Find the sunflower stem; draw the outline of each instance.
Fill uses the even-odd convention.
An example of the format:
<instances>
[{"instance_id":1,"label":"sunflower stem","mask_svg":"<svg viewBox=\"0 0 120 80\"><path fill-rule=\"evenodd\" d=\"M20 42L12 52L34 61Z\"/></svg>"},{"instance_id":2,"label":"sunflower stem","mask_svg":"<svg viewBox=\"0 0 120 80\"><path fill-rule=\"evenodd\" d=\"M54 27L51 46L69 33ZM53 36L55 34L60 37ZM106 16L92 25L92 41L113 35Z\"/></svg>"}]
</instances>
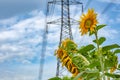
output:
<instances>
[{"instance_id":1,"label":"sunflower stem","mask_svg":"<svg viewBox=\"0 0 120 80\"><path fill-rule=\"evenodd\" d=\"M99 41L98 38L98 33L97 35L98 31L95 29L95 34L97 46L97 51L99 55L100 63L101 67L102 75L101 79L104 80L105 80L104 67L103 55L102 54L100 51Z\"/></svg>"}]
</instances>

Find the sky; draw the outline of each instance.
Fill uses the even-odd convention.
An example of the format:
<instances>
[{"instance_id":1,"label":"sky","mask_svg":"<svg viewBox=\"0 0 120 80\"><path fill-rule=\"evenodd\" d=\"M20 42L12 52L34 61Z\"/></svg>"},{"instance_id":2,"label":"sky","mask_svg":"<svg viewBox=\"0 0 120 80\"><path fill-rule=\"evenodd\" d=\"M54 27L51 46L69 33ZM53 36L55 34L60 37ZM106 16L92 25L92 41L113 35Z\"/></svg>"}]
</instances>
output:
<instances>
[{"instance_id":1,"label":"sky","mask_svg":"<svg viewBox=\"0 0 120 80\"><path fill-rule=\"evenodd\" d=\"M0 0L0 51L0 80L38 80L40 59L41 49L43 38L43 34L45 25L45 21L46 15L45 17L46 9L46 0ZM84 6L84 13L86 13L87 9L90 8L94 8L97 13L98 13L98 17L97 17L100 24L107 24L107 26L99 31L99 36L105 36L107 39L104 45L111 44L115 44L115 43L120 45L120 16L120 0L89 0L91 1L85 0L81 0ZM46 52L44 68L43 71L44 71L43 76L43 80L47 80L47 79L55 76L56 70L56 58L54 55L54 50L58 48L60 33L60 26L56 25L49 25L48 32L47 48ZM74 41L80 46L86 45L90 43L94 43L91 41L95 38L93 37L85 36L81 36L79 32L78 25L74 25L73 27L72 25L72 30ZM81 6L71 6L70 8L71 14L71 18L77 19L78 21L81 15ZM54 14L49 14L49 16L47 20L50 21L60 18L60 6L55 6ZM118 55L119 59L120 62L120 55Z\"/></svg>"}]
</instances>

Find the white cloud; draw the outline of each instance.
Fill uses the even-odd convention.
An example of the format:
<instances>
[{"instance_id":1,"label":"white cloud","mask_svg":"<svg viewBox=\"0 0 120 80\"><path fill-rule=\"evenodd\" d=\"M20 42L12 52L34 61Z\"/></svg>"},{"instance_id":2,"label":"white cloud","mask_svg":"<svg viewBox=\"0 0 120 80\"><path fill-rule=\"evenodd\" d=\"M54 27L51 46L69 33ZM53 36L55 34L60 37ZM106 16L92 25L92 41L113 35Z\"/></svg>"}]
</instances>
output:
<instances>
[{"instance_id":1,"label":"white cloud","mask_svg":"<svg viewBox=\"0 0 120 80\"><path fill-rule=\"evenodd\" d=\"M39 60L39 56L38 56L41 51L42 37L43 33L43 29L45 25L44 18L45 20L44 14L40 12L36 11L31 13L30 13L33 17L23 20L17 23L12 24L10 29L5 28L7 29L1 31L0 34L0 62L4 62L6 61L11 62L15 60L16 62L20 62L24 64L28 64L27 66L19 67L14 70L16 71L10 71L3 68L0 71L1 72L3 73L0 77L5 80L37 80L38 76L38 71L39 65L30 65L32 64L30 60L31 60L37 57ZM60 27L58 26L51 26L49 27L48 42L49 46L47 46L47 49L46 56L49 57L53 56L55 48L57 48L59 41ZM90 43L92 43L93 37L85 36L80 36L78 26L72 26L72 29L75 42L79 44L81 46ZM56 65L56 61L52 61L54 62L47 63L43 66L45 66L44 71L44 79L42 80L47 80L48 78L56 76L55 75ZM99 36L104 36L108 38L112 38L113 40L115 34L118 34L117 30L111 29L106 27L106 28L101 30L99 34L101 35ZM107 19L107 15L106 18L106 19L102 17L101 19L101 23L105 23ZM79 17L79 14L74 16L77 18ZM39 47L37 47L35 46L39 44L40 44ZM54 19L56 17L55 15ZM11 73L12 72L14 73Z\"/></svg>"},{"instance_id":2,"label":"white cloud","mask_svg":"<svg viewBox=\"0 0 120 80\"><path fill-rule=\"evenodd\" d=\"M11 59L16 57L14 56L20 56L21 53L22 54L24 55L20 57L23 57L23 58L19 58L22 59L23 59L23 64L25 59L29 57L25 55L34 54L33 57L38 55L39 51L41 50L42 38L43 32L45 25L45 15L43 13L36 10L28 14L34 17L26 19L20 21L16 23L15 19L16 20L20 18L18 17L11 19L11 18L6 20L8 21L11 20L10 24L11 23L14 23L10 26L9 30L7 27L6 29L1 31L0 34L0 42L1 46L0 47L3 47L3 45L6 45L6 49L0 48L1 54L6 54L8 55L3 55L4 59L1 57L2 62L7 59ZM60 31L60 26L52 25L53 26L49 26L48 43L49 46L46 53L47 56L52 56L54 51L57 47L59 43ZM81 45L79 46L84 45L90 43L92 43L93 37L85 36L80 36L79 30L78 26L72 26L73 35L75 42ZM115 34L117 34L117 30L107 28L100 30L100 35L108 38L112 38L113 39ZM106 15L98 16L100 24L101 23L107 23L107 20L110 18ZM80 16L81 12L80 12L77 14L71 16L73 17L78 20L78 19ZM52 19L54 20L59 18L59 16L53 16ZM72 10L75 11L76 9L76 7L72 7L71 11ZM3 21L4 25L7 25L4 20L0 22L2 23ZM16 49L16 53L13 49L10 49L14 47ZM36 48L36 44L37 45L40 44L39 47ZM7 57L10 56L11 56L12 54L12 57ZM50 19L47 20L51 20L51 17ZM8 52L10 54L7 54ZM17 61L19 61L18 58ZM30 59L32 59L31 57Z\"/></svg>"},{"instance_id":3,"label":"white cloud","mask_svg":"<svg viewBox=\"0 0 120 80\"><path fill-rule=\"evenodd\" d=\"M38 60L39 58L39 56L41 52L41 48L43 33L45 25L45 15L40 11L41 12L37 11L34 11L29 14L30 15L34 16L33 17L26 19L21 20L18 22L11 25L10 24L10 28L6 27L5 29L0 32L0 45L1 43L0 49L1 47L0 52L1 56L0 57L0 62L9 61L9 62L14 60L18 62L25 63L30 63L29 60L30 58L30 60L35 59L33 58L37 56ZM54 54L54 50L57 48L59 41L60 27L55 25L53 26L49 26L48 42L48 46L49 46L46 53L46 57L49 56L53 56ZM55 15L53 19L56 17ZM8 19L6 20L10 20L12 19ZM3 25L7 25L7 23L5 24ZM36 45L40 44L39 45L39 46ZM0 22L2 23L2 21ZM18 18L19 20L19 17ZM3 22L4 23L4 20Z\"/></svg>"},{"instance_id":4,"label":"white cloud","mask_svg":"<svg viewBox=\"0 0 120 80\"><path fill-rule=\"evenodd\" d=\"M10 27L7 27L3 29L0 33L0 54L1 54L0 58L0 62L9 61L15 60L20 61L17 58L21 59L22 57L23 61L27 58L28 59L33 59L30 57L33 57L38 54L33 52L35 47L36 44L37 46L37 44L42 42L42 37L44 25L44 17L42 12L39 13L33 17L20 21L16 23L13 23L17 21L14 21L18 19L12 18L6 20L0 21L2 24L6 25L9 23L5 23L8 22L10 20L9 24L10 22L11 23ZM41 49L40 47L39 49Z\"/></svg>"},{"instance_id":5,"label":"white cloud","mask_svg":"<svg viewBox=\"0 0 120 80\"><path fill-rule=\"evenodd\" d=\"M15 39L19 37L18 34L19 36L19 32L17 32L14 30L8 30L4 31L1 31L0 34L0 41L12 39Z\"/></svg>"},{"instance_id":6,"label":"white cloud","mask_svg":"<svg viewBox=\"0 0 120 80\"><path fill-rule=\"evenodd\" d=\"M10 62L14 60L16 60L17 61L19 57L19 62L21 58L22 59L23 59L24 62L24 59L33 59L31 58L35 56L35 55L32 50L24 46L16 45L15 44L11 46L11 44L4 44L0 46L0 62L9 61L7 62L11 61ZM22 61L21 60L21 62L22 62Z\"/></svg>"},{"instance_id":7,"label":"white cloud","mask_svg":"<svg viewBox=\"0 0 120 80\"><path fill-rule=\"evenodd\" d=\"M17 66L17 67L15 67L16 69L13 69L12 67L9 67L9 68L3 67L2 70L0 70L2 72L2 74L0 74L0 76L2 80L37 80L36 78L37 78L38 75L37 73L38 73L37 71L39 67L39 65L29 65L29 66L23 65L23 66ZM14 66L13 67L14 67Z\"/></svg>"},{"instance_id":8,"label":"white cloud","mask_svg":"<svg viewBox=\"0 0 120 80\"><path fill-rule=\"evenodd\" d=\"M39 76L38 78L39 74L39 64L30 64L26 65L14 66L15 65L10 66L8 63L7 66L0 68L0 72L3 72L1 73L0 74L1 79L0 80L38 80ZM55 77L56 71L55 72L56 68L56 61L52 61L52 63L50 62L48 63L47 61L44 66L43 79L41 80L48 80L50 78Z\"/></svg>"},{"instance_id":9,"label":"white cloud","mask_svg":"<svg viewBox=\"0 0 120 80\"><path fill-rule=\"evenodd\" d=\"M119 26L120 22L120 15L119 15L110 23L114 24L118 24Z\"/></svg>"},{"instance_id":10,"label":"white cloud","mask_svg":"<svg viewBox=\"0 0 120 80\"><path fill-rule=\"evenodd\" d=\"M106 28L108 27L105 28L100 30L99 32L99 36L103 36L108 38L109 39L115 39L118 35L118 31L114 29L110 28Z\"/></svg>"},{"instance_id":11,"label":"white cloud","mask_svg":"<svg viewBox=\"0 0 120 80\"><path fill-rule=\"evenodd\" d=\"M99 14L98 12L98 17L97 17L99 24L107 24L109 19L109 16L105 15L107 14L102 15L104 14Z\"/></svg>"},{"instance_id":12,"label":"white cloud","mask_svg":"<svg viewBox=\"0 0 120 80\"><path fill-rule=\"evenodd\" d=\"M80 30L79 30L78 26L72 26L73 36L76 43L80 45L79 46L87 45L88 44L92 43L92 37L90 37L87 35L81 36ZM74 28L73 29L73 27L74 27Z\"/></svg>"},{"instance_id":13,"label":"white cloud","mask_svg":"<svg viewBox=\"0 0 120 80\"><path fill-rule=\"evenodd\" d=\"M12 18L0 20L0 24L3 25L12 25L16 23L18 18L19 17L10 17Z\"/></svg>"}]
</instances>

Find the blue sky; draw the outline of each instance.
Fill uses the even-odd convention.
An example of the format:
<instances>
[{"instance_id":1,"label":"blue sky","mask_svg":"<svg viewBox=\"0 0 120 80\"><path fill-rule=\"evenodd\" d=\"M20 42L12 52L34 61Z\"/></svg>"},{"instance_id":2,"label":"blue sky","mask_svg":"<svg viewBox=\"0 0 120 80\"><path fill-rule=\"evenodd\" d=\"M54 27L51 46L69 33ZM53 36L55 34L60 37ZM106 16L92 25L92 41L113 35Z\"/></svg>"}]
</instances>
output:
<instances>
[{"instance_id":1,"label":"blue sky","mask_svg":"<svg viewBox=\"0 0 120 80\"><path fill-rule=\"evenodd\" d=\"M45 9L46 5L45 0L0 0L0 51L0 75L1 79L0 80L38 80L39 60L41 52L42 37L43 33L45 24ZM84 12L86 12L88 8L94 8L95 10L98 14L98 19L101 24L107 24L107 26L99 32L99 36L104 36L108 39L107 40L104 45L108 44L112 44L116 43L120 45L120 25L120 0L113 0L115 1L109 0L90 0L92 1L88 4L87 5L88 0L81 0L83 3L85 8ZM43 75L44 79L42 80L46 80L51 77L55 76L56 66L56 57L54 57L54 50L57 49L58 43L59 43L59 39L60 27L55 25L50 25L49 27L48 42L44 67L44 73ZM79 46L85 45L89 43L92 43L93 37L84 36L80 36L79 29L78 31L78 26L73 26L72 29L75 42L79 44ZM80 7L76 6L72 6L71 9L71 15L72 19L73 17L77 20L78 20L81 14L80 9L81 11ZM59 6L56 6L55 10L57 10L52 17L53 20L60 17L59 12ZM110 4L109 8L105 9L105 7L109 4L110 2ZM86 9L85 6L88 5ZM52 19L47 19L50 20Z\"/></svg>"}]
</instances>

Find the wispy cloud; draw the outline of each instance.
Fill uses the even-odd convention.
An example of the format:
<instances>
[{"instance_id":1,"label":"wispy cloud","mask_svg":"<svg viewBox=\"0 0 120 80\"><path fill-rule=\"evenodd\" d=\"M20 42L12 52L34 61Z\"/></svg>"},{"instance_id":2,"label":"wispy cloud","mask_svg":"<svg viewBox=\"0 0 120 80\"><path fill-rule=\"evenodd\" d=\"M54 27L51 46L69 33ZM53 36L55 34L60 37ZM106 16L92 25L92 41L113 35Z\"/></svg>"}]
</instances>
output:
<instances>
[{"instance_id":1,"label":"wispy cloud","mask_svg":"<svg viewBox=\"0 0 120 80\"><path fill-rule=\"evenodd\" d=\"M9 28L8 27L4 28L5 29L1 31L0 34L1 54L3 54L3 56L8 56L12 54L12 57L9 57L9 59L13 59L13 56L15 59L16 54L18 54L17 56L22 53L24 55L20 57L22 57L31 54L33 57L37 56L41 48L42 40L43 31L45 26L45 15L43 13L36 10L29 13L32 17L25 19L22 20L18 22L16 21L20 18L19 17L7 19L7 20L0 21L2 24L7 25L5 22L11 20ZM46 55L50 55L49 56L54 54L54 51L57 47L59 42L60 32L60 26L53 25L51 26L49 25L48 43L48 52L46 52ZM85 36L80 36L79 29L79 25L75 25L77 26L72 26L73 35L74 39L78 44L83 45L90 43L92 43L93 37ZM109 27L104 29L103 28L100 32L100 35L109 38L114 38L114 34L116 34L118 33L117 30L111 29ZM99 20L99 22L104 24L105 22L106 24L109 19L110 18L106 15L100 15L102 16L98 16ZM72 15L72 18L74 15L74 17L77 21L80 17L81 12L80 12L77 14ZM59 18L59 16L53 16L52 19ZM75 7L71 9L74 10L72 11L76 10L76 7ZM17 51L12 50L13 46L16 50ZM37 47L35 46L39 44L40 44L39 47ZM3 59L7 59L7 57ZM2 48L5 47L5 49ZM29 59L28 56L27 59ZM22 58L23 60L25 59L23 58ZM5 45L7 46L2 46ZM2 58L1 59L3 62ZM7 54L8 53L10 54ZM33 54L35 55L32 55ZM26 57L25 58L26 60Z\"/></svg>"},{"instance_id":2,"label":"wispy cloud","mask_svg":"<svg viewBox=\"0 0 120 80\"><path fill-rule=\"evenodd\" d=\"M31 17L26 19L21 20L17 22L17 21L19 18L20 17L15 17L18 19L12 19L14 23L13 23L7 27L3 28L1 28L0 37L0 56L0 62L6 62L10 61L12 62L13 60L17 62L26 63L24 62L30 63L29 60L34 60L34 58L37 58L38 61L39 57L39 56L41 52L41 48L43 33L45 25L45 16L42 12L36 11L34 11L28 14L32 16ZM46 57L48 56L52 56L54 55L54 51L57 47L59 42L60 31L60 27L55 25L53 26L49 26L49 31L47 43L48 43L47 48ZM7 24L4 20L0 22L2 23L6 26ZM9 19L7 19L7 21L11 20L11 18Z\"/></svg>"},{"instance_id":3,"label":"wispy cloud","mask_svg":"<svg viewBox=\"0 0 120 80\"><path fill-rule=\"evenodd\" d=\"M38 78L39 74L39 64L35 64L21 65L17 66L17 67L13 65L10 67L9 64L6 66L2 66L4 67L0 68L0 72L3 72L1 73L0 73L0 77L3 79L0 79L1 80L38 80L39 76ZM43 80L48 80L50 78L55 77L55 75L56 71L55 73L56 65L56 61L53 61L51 62L48 63L47 61L44 66Z\"/></svg>"},{"instance_id":4,"label":"wispy cloud","mask_svg":"<svg viewBox=\"0 0 120 80\"><path fill-rule=\"evenodd\" d=\"M39 66L38 64L34 65L31 64L34 64L35 59L37 59L39 63L39 56L41 52L41 46L42 42L43 32L45 25L45 16L42 12L36 11L34 11L28 14L32 16L29 18L18 21L19 17L16 17L1 21L0 22L2 24L5 26L8 25L8 23L12 24L8 26L0 29L0 64L8 62L16 62L28 65L20 68L15 69L15 71L12 71L4 69L0 71L4 73L4 75L0 75L4 80L37 80L38 76L38 72ZM48 41L46 56L46 60L48 56L49 57L56 58L54 57L53 57L54 51L57 47L59 42L60 32L60 26L53 25L55 26L49 26ZM80 45L79 46L85 45L89 43L92 43L92 40L95 38L93 37L89 37L88 35L84 36L81 36L79 32L80 31L78 27L80 26L78 25L74 26L72 26L73 36L76 43ZM49 63L45 63L44 73L45 79L42 80L46 80L49 78L55 76L56 64L55 65L56 61L55 59L54 61ZM105 28L100 30L99 35L107 37L109 39L113 39L117 36L114 35L118 34L118 31L108 26ZM109 18L106 14L106 16L99 17L100 24L101 23L107 23L107 20L109 20ZM75 14L71 16L78 20L80 17L81 12L79 14ZM57 18L60 16L53 16L53 19ZM21 71L17 71L17 69L19 70L23 70ZM75 9L74 7L73 10ZM38 45L37 47L35 46ZM33 72L35 73L30 73ZM9 21L10 19L10 22ZM7 21L7 24L6 23ZM22 72L23 71L25 72ZM11 73L12 72L14 73Z\"/></svg>"},{"instance_id":5,"label":"wispy cloud","mask_svg":"<svg viewBox=\"0 0 120 80\"><path fill-rule=\"evenodd\" d=\"M27 57L27 59L30 54L31 56L35 57L31 54L38 54L33 52L33 46L35 49L35 45L37 45L37 44L42 42L42 37L44 25L44 18L41 19L41 17L43 17L45 16L42 16L42 14L40 11L41 15L40 18L39 16L39 15L34 16L34 17L26 19L16 23L13 23L17 21L18 20L13 18L12 20L11 18L6 20L1 21L2 24L7 25L6 21L13 20L10 22L8 22L12 24L8 26L10 27L5 27L2 31L2 27L1 26L0 39L0 55L1 53L0 59L3 63L4 59L6 61L7 59L11 60L17 57L21 57L19 56L23 57L24 55L24 58L23 59Z\"/></svg>"}]
</instances>

